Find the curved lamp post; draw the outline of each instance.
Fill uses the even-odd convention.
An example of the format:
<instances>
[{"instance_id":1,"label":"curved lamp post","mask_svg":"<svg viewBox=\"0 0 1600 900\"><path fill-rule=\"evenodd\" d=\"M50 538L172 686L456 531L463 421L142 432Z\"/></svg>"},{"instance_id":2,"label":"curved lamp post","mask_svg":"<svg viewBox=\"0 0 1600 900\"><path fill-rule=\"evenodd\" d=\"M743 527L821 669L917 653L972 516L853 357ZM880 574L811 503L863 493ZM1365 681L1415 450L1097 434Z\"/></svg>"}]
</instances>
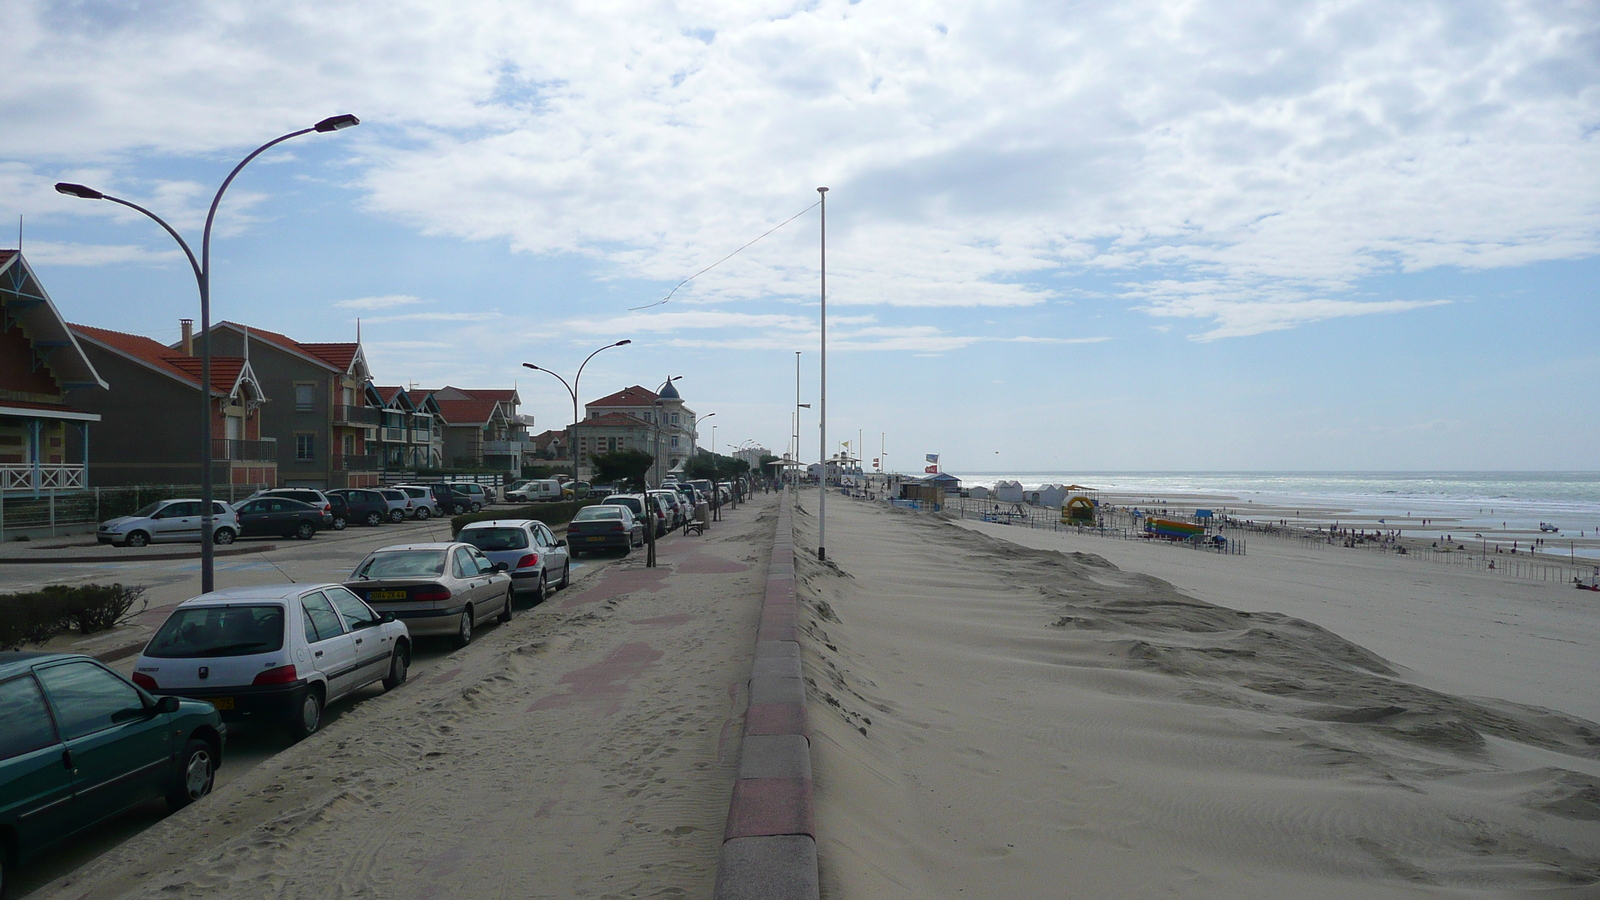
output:
<instances>
[{"instance_id":1,"label":"curved lamp post","mask_svg":"<svg viewBox=\"0 0 1600 900\"><path fill-rule=\"evenodd\" d=\"M176 240L186 255L197 281L200 298L201 334L206 338L201 354L200 396L201 400L200 457L202 502L201 521L201 591L206 594L214 590L213 503L213 482L211 420L211 371L209 262L212 228L221 199L233 180L245 166L266 150L289 139L315 132L322 133L332 132L361 124L355 115L344 114L327 118L310 127L288 133L263 144L238 163L219 187L210 206L203 231L201 255L198 261L184 238L167 222L151 211L135 203L75 183L56 183L55 188L58 192L83 199L106 200L135 210L154 220Z\"/></svg>"},{"instance_id":2,"label":"curved lamp post","mask_svg":"<svg viewBox=\"0 0 1600 900\"><path fill-rule=\"evenodd\" d=\"M577 391L583 368L597 355L605 350L630 344L632 339L626 339L600 347L589 355L578 368L574 378L570 384L556 372L525 362L522 366L532 370L545 372L557 378L568 391L573 403L573 419L572 434L570 439L572 460L574 488L576 495L576 484L578 480L578 416L579 396Z\"/></svg>"}]
</instances>

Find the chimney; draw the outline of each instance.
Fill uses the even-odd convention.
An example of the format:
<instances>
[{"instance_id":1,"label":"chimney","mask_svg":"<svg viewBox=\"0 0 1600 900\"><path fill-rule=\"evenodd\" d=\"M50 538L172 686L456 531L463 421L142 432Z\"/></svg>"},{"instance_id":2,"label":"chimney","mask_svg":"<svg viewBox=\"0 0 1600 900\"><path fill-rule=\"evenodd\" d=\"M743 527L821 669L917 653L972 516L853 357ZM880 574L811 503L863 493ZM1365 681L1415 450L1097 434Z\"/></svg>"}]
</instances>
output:
<instances>
[{"instance_id":1,"label":"chimney","mask_svg":"<svg viewBox=\"0 0 1600 900\"><path fill-rule=\"evenodd\" d=\"M180 348L183 355L188 356L194 356L193 343L193 320L185 318L180 320L181 330L181 344Z\"/></svg>"}]
</instances>

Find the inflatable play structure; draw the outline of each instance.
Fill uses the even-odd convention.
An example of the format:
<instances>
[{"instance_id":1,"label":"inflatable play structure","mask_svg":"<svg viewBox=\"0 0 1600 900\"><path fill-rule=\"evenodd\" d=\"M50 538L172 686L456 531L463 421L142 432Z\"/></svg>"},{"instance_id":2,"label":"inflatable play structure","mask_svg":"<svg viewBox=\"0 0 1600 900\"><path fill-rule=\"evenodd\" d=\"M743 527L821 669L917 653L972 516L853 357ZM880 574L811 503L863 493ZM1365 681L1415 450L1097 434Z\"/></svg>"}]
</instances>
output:
<instances>
[{"instance_id":1,"label":"inflatable play structure","mask_svg":"<svg viewBox=\"0 0 1600 900\"><path fill-rule=\"evenodd\" d=\"M1189 540L1203 538L1205 531L1204 526L1200 525L1165 519L1153 518L1147 520L1145 527L1146 533L1177 540Z\"/></svg>"},{"instance_id":2,"label":"inflatable play structure","mask_svg":"<svg viewBox=\"0 0 1600 900\"><path fill-rule=\"evenodd\" d=\"M1090 525L1095 524L1095 502L1086 496L1075 496L1070 498L1062 508L1061 520L1063 524Z\"/></svg>"}]
</instances>

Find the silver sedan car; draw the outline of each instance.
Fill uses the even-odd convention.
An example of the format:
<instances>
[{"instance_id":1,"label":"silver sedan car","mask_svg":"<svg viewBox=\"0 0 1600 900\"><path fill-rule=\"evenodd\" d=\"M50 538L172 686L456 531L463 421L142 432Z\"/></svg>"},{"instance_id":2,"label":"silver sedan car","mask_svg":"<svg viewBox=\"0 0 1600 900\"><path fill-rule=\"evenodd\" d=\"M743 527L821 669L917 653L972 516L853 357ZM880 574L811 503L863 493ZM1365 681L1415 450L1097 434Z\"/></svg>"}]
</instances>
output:
<instances>
[{"instance_id":1,"label":"silver sedan car","mask_svg":"<svg viewBox=\"0 0 1600 900\"><path fill-rule=\"evenodd\" d=\"M492 617L503 623L510 621L514 613L512 580L505 564L492 562L477 548L461 541L388 546L371 552L355 569L344 585L380 613L388 613L405 623L413 636L442 635L452 637L459 647L471 642L476 626Z\"/></svg>"},{"instance_id":2,"label":"silver sedan car","mask_svg":"<svg viewBox=\"0 0 1600 900\"><path fill-rule=\"evenodd\" d=\"M516 592L530 594L535 602L541 602L553 589L566 587L571 581L570 560L566 539L557 539L544 522L525 519L499 519L469 523L458 533L458 540L474 545L493 562L506 564Z\"/></svg>"}]
</instances>

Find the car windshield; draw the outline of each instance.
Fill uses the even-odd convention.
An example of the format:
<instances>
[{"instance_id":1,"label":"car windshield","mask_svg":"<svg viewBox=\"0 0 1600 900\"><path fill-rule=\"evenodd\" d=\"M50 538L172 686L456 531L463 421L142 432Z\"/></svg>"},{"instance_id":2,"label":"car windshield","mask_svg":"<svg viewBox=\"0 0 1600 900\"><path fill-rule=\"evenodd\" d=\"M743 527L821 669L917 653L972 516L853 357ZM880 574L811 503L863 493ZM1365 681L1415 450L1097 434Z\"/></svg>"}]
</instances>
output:
<instances>
[{"instance_id":1,"label":"car windshield","mask_svg":"<svg viewBox=\"0 0 1600 900\"><path fill-rule=\"evenodd\" d=\"M622 519L622 509L612 504L607 506L594 506L586 507L578 511L573 521Z\"/></svg>"},{"instance_id":2,"label":"car windshield","mask_svg":"<svg viewBox=\"0 0 1600 900\"><path fill-rule=\"evenodd\" d=\"M445 553L441 550L404 550L377 553L370 557L358 567L352 577L372 579L421 577L437 577L445 572Z\"/></svg>"},{"instance_id":3,"label":"car windshield","mask_svg":"<svg viewBox=\"0 0 1600 900\"><path fill-rule=\"evenodd\" d=\"M523 529L512 527L486 527L462 530L458 539L474 546L483 551L499 551L520 550L528 548L529 544L527 532Z\"/></svg>"},{"instance_id":4,"label":"car windshield","mask_svg":"<svg viewBox=\"0 0 1600 900\"><path fill-rule=\"evenodd\" d=\"M242 656L276 651L282 649L284 637L284 611L281 605L262 604L220 607L195 607L176 610L165 622L145 649L144 655L157 658L188 658Z\"/></svg>"},{"instance_id":5,"label":"car windshield","mask_svg":"<svg viewBox=\"0 0 1600 900\"><path fill-rule=\"evenodd\" d=\"M641 501L636 497L614 497L605 499L604 503L608 505L625 506L630 510L636 514L642 514L643 508Z\"/></svg>"}]
</instances>

